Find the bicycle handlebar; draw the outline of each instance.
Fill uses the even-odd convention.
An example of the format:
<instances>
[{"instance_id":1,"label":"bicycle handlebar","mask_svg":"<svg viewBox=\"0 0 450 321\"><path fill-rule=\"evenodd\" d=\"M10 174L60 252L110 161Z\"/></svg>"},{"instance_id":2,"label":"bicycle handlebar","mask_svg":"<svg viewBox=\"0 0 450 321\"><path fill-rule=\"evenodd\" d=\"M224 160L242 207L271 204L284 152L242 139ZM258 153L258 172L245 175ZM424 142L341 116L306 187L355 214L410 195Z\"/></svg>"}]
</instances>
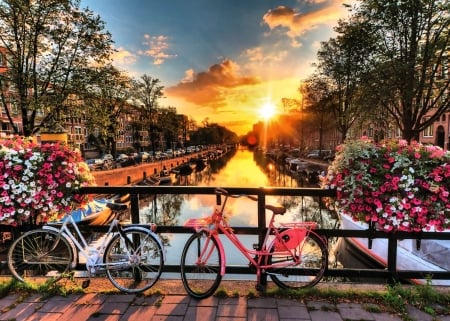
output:
<instances>
[{"instance_id":1,"label":"bicycle handlebar","mask_svg":"<svg viewBox=\"0 0 450 321\"><path fill-rule=\"evenodd\" d=\"M221 196L222 194L226 196L226 197L230 196L229 197L237 198L245 196L246 197L254 201L258 201L258 198L254 196L246 194L229 194L228 191L222 188L219 187L215 189L216 197L216 201L217 205L221 205Z\"/></svg>"}]
</instances>

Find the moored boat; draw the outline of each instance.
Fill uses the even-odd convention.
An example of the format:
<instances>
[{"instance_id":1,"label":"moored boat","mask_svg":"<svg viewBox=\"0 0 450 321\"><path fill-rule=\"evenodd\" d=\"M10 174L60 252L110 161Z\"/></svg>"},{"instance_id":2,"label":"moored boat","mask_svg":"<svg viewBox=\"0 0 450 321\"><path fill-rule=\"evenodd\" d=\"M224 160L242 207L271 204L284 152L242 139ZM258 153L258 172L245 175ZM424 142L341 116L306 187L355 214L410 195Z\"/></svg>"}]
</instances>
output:
<instances>
[{"instance_id":1,"label":"moored boat","mask_svg":"<svg viewBox=\"0 0 450 321\"><path fill-rule=\"evenodd\" d=\"M172 184L172 180L170 171L166 170L162 170L159 174L154 174L150 176L151 180L160 182L159 183L159 185L168 185Z\"/></svg>"},{"instance_id":2,"label":"moored boat","mask_svg":"<svg viewBox=\"0 0 450 321\"><path fill-rule=\"evenodd\" d=\"M307 161L297 158L286 158L286 164L288 169L291 174L291 175L296 176L302 174L302 175L306 175L306 170L307 168L309 163Z\"/></svg>"},{"instance_id":3,"label":"moored boat","mask_svg":"<svg viewBox=\"0 0 450 321\"><path fill-rule=\"evenodd\" d=\"M193 167L195 167L196 166L192 166L188 163L186 164L184 164L172 170L172 172L176 174L176 176L189 176L193 171Z\"/></svg>"},{"instance_id":4,"label":"moored boat","mask_svg":"<svg viewBox=\"0 0 450 321\"><path fill-rule=\"evenodd\" d=\"M153 175L148 177L147 177L143 180L137 183L138 186L156 186L160 184L161 180L159 176Z\"/></svg>"},{"instance_id":5,"label":"moored boat","mask_svg":"<svg viewBox=\"0 0 450 321\"><path fill-rule=\"evenodd\" d=\"M113 210L126 210L129 206L130 201L128 195L115 195L110 198L104 198L94 199L84 206L80 208L73 210L70 214L78 224L85 225L105 225L110 223L113 217ZM61 220L64 221L64 218Z\"/></svg>"},{"instance_id":6,"label":"moored boat","mask_svg":"<svg viewBox=\"0 0 450 321\"><path fill-rule=\"evenodd\" d=\"M417 248L415 239L405 239L398 241L397 254L397 270L400 271L450 271L450 262L448 259L450 256L450 240L439 240L427 239L421 240L421 244L420 249ZM388 239L384 238L374 238L370 248L368 238L347 237L346 241L356 248L360 254L365 256L376 262L383 267L387 267L388 261ZM359 221L355 221L348 215L341 213L339 215L342 229L349 230L368 230L368 224ZM450 280L445 280L431 279L431 284L435 285L450 286ZM408 280L416 284L426 284L428 280L420 279Z\"/></svg>"}]
</instances>

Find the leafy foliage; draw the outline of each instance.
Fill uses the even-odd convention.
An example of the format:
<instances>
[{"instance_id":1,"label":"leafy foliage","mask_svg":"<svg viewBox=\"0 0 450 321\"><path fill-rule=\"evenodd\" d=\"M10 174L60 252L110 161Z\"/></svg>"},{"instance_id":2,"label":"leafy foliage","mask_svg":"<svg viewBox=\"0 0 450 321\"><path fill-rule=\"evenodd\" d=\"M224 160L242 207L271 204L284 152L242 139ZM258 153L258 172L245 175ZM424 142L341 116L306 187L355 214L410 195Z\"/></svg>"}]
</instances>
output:
<instances>
[{"instance_id":1,"label":"leafy foliage","mask_svg":"<svg viewBox=\"0 0 450 321\"><path fill-rule=\"evenodd\" d=\"M79 8L80 0L32 1L23 1L7 0L0 3L0 47L7 49L2 52L8 63L7 72L0 74L0 87L1 103L16 134L30 136L44 126L49 118L56 118L70 95L80 93L83 70L88 66L102 63L112 52L112 42L110 34L104 30L104 22L90 10ZM17 111L21 114L23 129L13 122L13 117Z\"/></svg>"}]
</instances>

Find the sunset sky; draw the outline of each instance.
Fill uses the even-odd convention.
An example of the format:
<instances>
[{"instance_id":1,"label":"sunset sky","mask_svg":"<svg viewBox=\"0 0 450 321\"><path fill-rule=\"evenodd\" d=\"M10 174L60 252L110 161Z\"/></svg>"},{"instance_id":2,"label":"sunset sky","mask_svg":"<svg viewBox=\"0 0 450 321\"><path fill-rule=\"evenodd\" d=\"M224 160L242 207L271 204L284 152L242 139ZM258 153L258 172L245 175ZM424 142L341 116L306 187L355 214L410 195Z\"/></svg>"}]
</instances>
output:
<instances>
[{"instance_id":1,"label":"sunset sky","mask_svg":"<svg viewBox=\"0 0 450 321\"><path fill-rule=\"evenodd\" d=\"M352 1L334 0L286 0L282 1L244 0L82 0L82 6L97 12L106 23L106 28L112 35L117 53L114 58L115 67L128 72L131 77L138 78L144 74L161 80L166 98L161 101L161 105L176 107L177 112L192 117L199 124L207 118L209 122L218 123L242 135L251 130L251 125L264 119L259 110L267 103L274 104L281 113L281 98L300 99L298 88L302 79L311 74L320 42L334 36L333 29L338 19L347 17L348 13L343 4Z\"/></svg>"}]
</instances>

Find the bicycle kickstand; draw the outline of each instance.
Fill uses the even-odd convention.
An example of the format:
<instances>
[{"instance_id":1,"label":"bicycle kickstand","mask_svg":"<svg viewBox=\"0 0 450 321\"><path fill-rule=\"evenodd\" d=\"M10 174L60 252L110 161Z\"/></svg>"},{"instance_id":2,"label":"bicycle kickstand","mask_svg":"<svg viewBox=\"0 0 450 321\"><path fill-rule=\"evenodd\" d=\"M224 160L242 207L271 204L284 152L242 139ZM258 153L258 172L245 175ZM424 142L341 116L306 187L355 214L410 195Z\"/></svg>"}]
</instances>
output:
<instances>
[{"instance_id":1,"label":"bicycle kickstand","mask_svg":"<svg viewBox=\"0 0 450 321\"><path fill-rule=\"evenodd\" d=\"M83 289L85 289L89 287L91 280L92 274L89 270L89 268L87 269L88 279L84 280L81 285Z\"/></svg>"},{"instance_id":2,"label":"bicycle kickstand","mask_svg":"<svg viewBox=\"0 0 450 321\"><path fill-rule=\"evenodd\" d=\"M264 271L257 271L257 283L255 287L258 292L260 292L265 293L267 289L267 273Z\"/></svg>"},{"instance_id":3,"label":"bicycle kickstand","mask_svg":"<svg viewBox=\"0 0 450 321\"><path fill-rule=\"evenodd\" d=\"M88 279L83 281L82 284L82 288L85 289L88 287L89 287L90 283L90 278Z\"/></svg>"}]
</instances>

